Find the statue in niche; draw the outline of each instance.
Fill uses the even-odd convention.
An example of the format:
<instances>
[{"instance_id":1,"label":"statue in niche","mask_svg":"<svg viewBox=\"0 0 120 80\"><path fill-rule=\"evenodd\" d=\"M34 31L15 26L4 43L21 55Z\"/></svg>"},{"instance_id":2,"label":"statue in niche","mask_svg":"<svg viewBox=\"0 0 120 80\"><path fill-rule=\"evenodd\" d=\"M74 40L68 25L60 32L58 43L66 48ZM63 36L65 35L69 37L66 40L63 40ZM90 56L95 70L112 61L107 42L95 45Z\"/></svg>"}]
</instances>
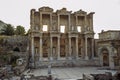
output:
<instances>
[{"instance_id":1,"label":"statue in niche","mask_svg":"<svg viewBox=\"0 0 120 80\"><path fill-rule=\"evenodd\" d=\"M90 31L90 27L88 26L86 26L85 30L88 31Z\"/></svg>"},{"instance_id":2,"label":"statue in niche","mask_svg":"<svg viewBox=\"0 0 120 80\"><path fill-rule=\"evenodd\" d=\"M87 31L90 31L90 27L87 27Z\"/></svg>"}]
</instances>

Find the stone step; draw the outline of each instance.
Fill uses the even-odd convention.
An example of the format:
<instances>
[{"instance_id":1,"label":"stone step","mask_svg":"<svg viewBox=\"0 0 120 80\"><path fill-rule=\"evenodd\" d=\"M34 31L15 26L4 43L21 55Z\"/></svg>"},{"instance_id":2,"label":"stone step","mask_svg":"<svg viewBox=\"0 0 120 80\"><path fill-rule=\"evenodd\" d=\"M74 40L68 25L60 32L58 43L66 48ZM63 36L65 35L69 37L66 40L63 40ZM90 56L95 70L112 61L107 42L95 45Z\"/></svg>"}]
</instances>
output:
<instances>
[{"instance_id":1,"label":"stone step","mask_svg":"<svg viewBox=\"0 0 120 80\"><path fill-rule=\"evenodd\" d=\"M82 66L80 67L87 66L99 66L99 64L100 66L99 61L95 60L58 60L60 61L55 60L53 61L42 61L38 62L40 61L36 62L36 67L48 67L48 65L51 65L53 67L77 67L80 66L78 67Z\"/></svg>"}]
</instances>

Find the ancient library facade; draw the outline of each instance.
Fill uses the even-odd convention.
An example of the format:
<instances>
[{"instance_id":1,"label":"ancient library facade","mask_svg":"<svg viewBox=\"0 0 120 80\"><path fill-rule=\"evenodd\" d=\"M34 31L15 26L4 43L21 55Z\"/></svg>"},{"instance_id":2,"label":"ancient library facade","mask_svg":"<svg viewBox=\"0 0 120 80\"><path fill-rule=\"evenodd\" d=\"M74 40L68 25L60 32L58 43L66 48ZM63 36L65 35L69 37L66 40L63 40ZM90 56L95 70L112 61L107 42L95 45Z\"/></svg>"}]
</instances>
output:
<instances>
[{"instance_id":1,"label":"ancient library facade","mask_svg":"<svg viewBox=\"0 0 120 80\"><path fill-rule=\"evenodd\" d=\"M38 62L51 61L56 61L58 62L65 61L67 62L76 60L79 61L89 61L89 60L94 58L95 55L94 50L94 39L93 20L93 16L94 12L88 13L82 10L79 10L75 12L69 11L65 8L60 9L55 12L54 11L52 8L46 7L42 7L38 9L38 11L34 9L31 10L30 17L30 42L31 40L30 49L31 57L34 64L34 65L38 65L40 63ZM87 65L87 62L86 63Z\"/></svg>"}]
</instances>

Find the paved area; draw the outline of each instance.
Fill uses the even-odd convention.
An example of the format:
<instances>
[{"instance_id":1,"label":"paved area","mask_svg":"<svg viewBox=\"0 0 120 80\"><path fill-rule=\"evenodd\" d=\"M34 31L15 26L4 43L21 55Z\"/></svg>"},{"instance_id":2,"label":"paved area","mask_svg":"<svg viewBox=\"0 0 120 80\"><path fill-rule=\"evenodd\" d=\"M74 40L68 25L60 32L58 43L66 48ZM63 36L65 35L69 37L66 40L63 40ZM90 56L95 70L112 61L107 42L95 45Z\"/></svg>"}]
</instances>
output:
<instances>
[{"instance_id":1,"label":"paved area","mask_svg":"<svg viewBox=\"0 0 120 80\"><path fill-rule=\"evenodd\" d=\"M113 76L114 75L116 71L114 70L101 70L96 67L75 67L71 68L52 68L51 71L54 78L67 79L81 79L83 74L95 74L99 73L112 72ZM34 74L35 76L48 75L48 69L47 68L45 69L37 69L33 70L29 73L24 72L26 73L23 74Z\"/></svg>"}]
</instances>

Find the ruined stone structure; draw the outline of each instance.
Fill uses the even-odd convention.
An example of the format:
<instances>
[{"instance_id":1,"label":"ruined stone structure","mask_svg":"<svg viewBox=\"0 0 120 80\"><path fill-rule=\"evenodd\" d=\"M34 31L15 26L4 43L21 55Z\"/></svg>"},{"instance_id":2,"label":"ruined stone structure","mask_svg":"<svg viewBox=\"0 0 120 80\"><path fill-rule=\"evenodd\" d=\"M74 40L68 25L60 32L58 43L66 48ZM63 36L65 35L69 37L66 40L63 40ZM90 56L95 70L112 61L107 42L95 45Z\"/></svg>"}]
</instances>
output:
<instances>
[{"instance_id":1,"label":"ruined stone structure","mask_svg":"<svg viewBox=\"0 0 120 80\"><path fill-rule=\"evenodd\" d=\"M72 60L86 60L93 59L94 55L94 39L93 20L93 16L94 12L92 12L88 14L85 11L81 10L75 12L69 11L68 12L66 8L63 8L54 12L52 8L46 7L42 7L37 11L34 9L31 10L30 19L30 36L31 42L30 49L33 63L36 63L33 65L36 65L43 61L47 61L52 60L50 61Z\"/></svg>"},{"instance_id":2,"label":"ruined stone structure","mask_svg":"<svg viewBox=\"0 0 120 80\"><path fill-rule=\"evenodd\" d=\"M100 33L99 34L99 41L97 42L98 48L97 52L99 56L100 65L103 66L107 66L113 69L116 68L118 68L120 65L120 31L110 30L108 31L103 31Z\"/></svg>"}]
</instances>

